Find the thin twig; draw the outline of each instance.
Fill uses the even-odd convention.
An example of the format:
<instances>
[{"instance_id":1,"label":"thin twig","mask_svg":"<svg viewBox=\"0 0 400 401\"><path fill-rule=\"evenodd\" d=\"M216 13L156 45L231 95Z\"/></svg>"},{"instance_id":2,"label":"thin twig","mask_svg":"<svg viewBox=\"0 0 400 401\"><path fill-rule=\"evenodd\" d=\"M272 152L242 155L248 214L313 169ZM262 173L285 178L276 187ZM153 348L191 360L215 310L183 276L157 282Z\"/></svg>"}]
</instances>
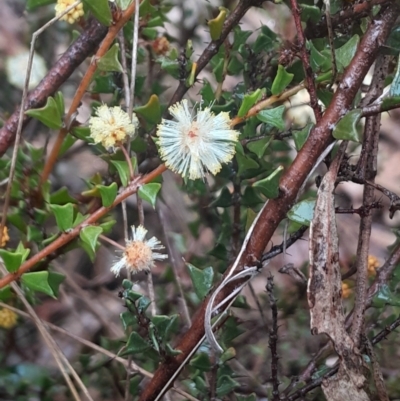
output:
<instances>
[{"instance_id":1,"label":"thin twig","mask_svg":"<svg viewBox=\"0 0 400 401\"><path fill-rule=\"evenodd\" d=\"M124 94L126 107L129 107L130 103L130 96L129 81L127 67L126 51L125 46L125 40L123 32L123 30L119 31L118 36L117 36L121 51L120 52L121 57L122 73L123 82L124 90Z\"/></svg>"},{"instance_id":2,"label":"thin twig","mask_svg":"<svg viewBox=\"0 0 400 401\"><path fill-rule=\"evenodd\" d=\"M282 253L284 249L284 242L281 243L281 244L273 246L271 248L269 251L263 254L261 260L262 264ZM290 235L286 240L286 249L290 247L292 245L298 240L302 238L303 234L307 231L308 227L308 226L303 225L295 232Z\"/></svg>"},{"instance_id":3,"label":"thin twig","mask_svg":"<svg viewBox=\"0 0 400 401\"><path fill-rule=\"evenodd\" d=\"M135 175L133 167L132 162L129 155L127 149L123 146L125 145L121 145L120 148L127 162L129 170L130 176L130 180L134 180L133 179Z\"/></svg>"},{"instance_id":4,"label":"thin twig","mask_svg":"<svg viewBox=\"0 0 400 401\"><path fill-rule=\"evenodd\" d=\"M363 193L363 204L365 211L360 220L359 235L356 263L357 276L356 287L356 300L353 315L351 334L356 345L358 345L361 339L361 335L364 330L364 313L366 308L367 294L368 266L369 244L372 227L372 209L365 207L373 202L374 198L374 188L366 184ZM356 174L364 179L373 182L377 173L377 159L380 128L380 114L366 118L364 137L359 165L358 165ZM376 62L373 77L369 91L366 96L365 102L370 102L379 97L383 90L385 79L388 73L389 63L389 59L383 55L379 55Z\"/></svg>"},{"instance_id":5,"label":"thin twig","mask_svg":"<svg viewBox=\"0 0 400 401\"><path fill-rule=\"evenodd\" d=\"M139 20L139 13L137 12L134 17L134 25L132 43L132 51L131 58L132 56L131 65L130 90L130 97L129 95L130 100L128 110L128 115L132 118L133 109L134 103L134 97L136 77L137 57L138 40ZM137 10L139 7L139 0L135 0L134 3Z\"/></svg>"},{"instance_id":6,"label":"thin twig","mask_svg":"<svg viewBox=\"0 0 400 401\"><path fill-rule=\"evenodd\" d=\"M182 285L181 272L183 263L182 258L175 246L173 245L169 233L170 235L171 230L166 211L166 206L163 202L159 201L159 206L157 209L164 235L165 243L167 249L169 260L171 264L175 279L176 285L177 285L180 297L180 301L179 303L181 307L183 317L187 326L189 328L191 324L191 320L188 306L187 305L184 291Z\"/></svg>"},{"instance_id":7,"label":"thin twig","mask_svg":"<svg viewBox=\"0 0 400 401\"><path fill-rule=\"evenodd\" d=\"M279 385L280 385L278 374L278 370L279 358L277 351L278 333L278 310L276 302L277 302L273 292L274 290L274 283L272 274L270 274L267 279L267 283L266 288L271 309L272 315L272 325L269 331L269 347L271 351L271 378L273 391L272 392L272 401L280 401Z\"/></svg>"},{"instance_id":8,"label":"thin twig","mask_svg":"<svg viewBox=\"0 0 400 401\"><path fill-rule=\"evenodd\" d=\"M301 17L301 11L299 6L296 0L290 0L292 11L297 32L297 36L298 44L300 51L300 56L303 66L305 74L307 84L307 88L310 96L310 105L314 112L317 123L321 119L322 113L319 104L316 90L314 74L311 67L308 51L306 47L306 40L302 26Z\"/></svg>"},{"instance_id":9,"label":"thin twig","mask_svg":"<svg viewBox=\"0 0 400 401\"><path fill-rule=\"evenodd\" d=\"M129 81L127 69L127 65L125 45L125 41L123 31L122 29L118 34L118 39L121 49L121 55L122 73L124 89L124 94L126 106L129 108L130 103L130 96ZM127 210L126 201L121 202L122 209L123 223L123 227L125 242L129 241L129 234L127 214ZM128 163L131 179L132 179L134 175L131 160L129 156L127 156L127 152L123 144L121 147L126 159ZM132 119L132 114L129 118Z\"/></svg>"},{"instance_id":10,"label":"thin twig","mask_svg":"<svg viewBox=\"0 0 400 401\"><path fill-rule=\"evenodd\" d=\"M233 208L233 218L232 237L231 241L232 245L232 257L235 258L240 250L240 237L242 225L241 224L241 185L239 177L235 177L235 181L233 185L233 192L232 196Z\"/></svg>"},{"instance_id":11,"label":"thin twig","mask_svg":"<svg viewBox=\"0 0 400 401\"><path fill-rule=\"evenodd\" d=\"M251 294L257 306L257 308L259 312L264 325L267 330L268 328L268 323L261 304L257 295L251 282L249 282L248 286Z\"/></svg>"},{"instance_id":12,"label":"thin twig","mask_svg":"<svg viewBox=\"0 0 400 401\"><path fill-rule=\"evenodd\" d=\"M375 352L371 343L367 335L363 334L361 340L363 344L365 350L370 360L372 366L372 370L375 386L377 390L378 401L389 401L389 397L387 391L380 366Z\"/></svg>"},{"instance_id":13,"label":"thin twig","mask_svg":"<svg viewBox=\"0 0 400 401\"><path fill-rule=\"evenodd\" d=\"M125 250L125 247L117 242L101 234L99 235L99 239L112 245L116 248L123 251Z\"/></svg>"},{"instance_id":14,"label":"thin twig","mask_svg":"<svg viewBox=\"0 0 400 401\"><path fill-rule=\"evenodd\" d=\"M330 0L324 0L325 6L325 16L327 25L328 33L328 38L332 61L332 78L330 86L330 89L334 83L335 83L337 75L337 67L335 51L334 44L334 37L333 39L334 33L332 23L330 8Z\"/></svg>"},{"instance_id":15,"label":"thin twig","mask_svg":"<svg viewBox=\"0 0 400 401\"><path fill-rule=\"evenodd\" d=\"M132 43L131 66L130 86L129 91L128 116L132 121L134 103L137 60L138 34L139 28L139 0L134 1L136 11L134 15L134 25ZM152 280L152 274L150 270L147 275L151 312L153 316L156 314L153 283ZM137 207L139 218L139 224L144 226L144 217L142 200L136 192ZM128 221L126 200L122 204L122 211L125 236L128 237ZM130 381L130 370L127 368L127 377L125 389L125 401L128 401L130 397L129 393ZM131 143L129 143L126 150L124 149L128 159L130 159L129 155L131 152ZM134 172L132 168L132 164L130 164L130 172L132 179L134 175ZM132 360L131 355L128 358L128 367ZM136 162L135 171L138 174L138 167ZM129 272L128 278L131 278L131 272Z\"/></svg>"}]
</instances>

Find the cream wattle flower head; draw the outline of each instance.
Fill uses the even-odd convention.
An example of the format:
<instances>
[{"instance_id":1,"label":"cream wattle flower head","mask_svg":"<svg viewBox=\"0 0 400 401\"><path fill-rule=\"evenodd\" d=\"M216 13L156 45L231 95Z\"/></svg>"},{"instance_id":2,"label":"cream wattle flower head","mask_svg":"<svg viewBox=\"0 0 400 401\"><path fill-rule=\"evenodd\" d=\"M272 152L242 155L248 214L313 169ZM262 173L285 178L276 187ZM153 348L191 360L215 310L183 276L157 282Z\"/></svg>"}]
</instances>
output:
<instances>
[{"instance_id":1,"label":"cream wattle flower head","mask_svg":"<svg viewBox=\"0 0 400 401\"><path fill-rule=\"evenodd\" d=\"M84 15L83 5L84 4L80 3L72 9L66 14L62 17L59 19L67 21L68 23L72 24L78 20ZM57 0L57 3L55 7L55 12L57 17L61 15L67 8L73 5L76 1L77 0Z\"/></svg>"},{"instance_id":2,"label":"cream wattle flower head","mask_svg":"<svg viewBox=\"0 0 400 401\"><path fill-rule=\"evenodd\" d=\"M125 142L130 138L134 136L139 124L139 122L135 114L132 115L132 120L130 120L129 115L118 106L110 107L104 104L96 109L96 116L92 116L89 121L90 136L96 144L99 143L109 150L113 150Z\"/></svg>"},{"instance_id":3,"label":"cream wattle flower head","mask_svg":"<svg viewBox=\"0 0 400 401\"><path fill-rule=\"evenodd\" d=\"M156 252L166 248L154 237L148 240L144 240L148 231L141 225L136 228L133 226L131 227L132 231L132 240L127 241L125 249L122 258L111 267L111 271L117 276L118 276L122 268L126 267L127 270L134 274L140 271L149 271L155 264L155 260L162 260L167 259L168 255Z\"/></svg>"},{"instance_id":4,"label":"cream wattle flower head","mask_svg":"<svg viewBox=\"0 0 400 401\"><path fill-rule=\"evenodd\" d=\"M198 111L195 116L189 111L187 99L170 107L169 112L177 121L163 119L157 130L158 142L160 149L160 155L167 167L186 178L193 180L204 177L207 170L215 176L221 169L223 163L228 163L233 157L235 153L235 146L240 133L230 128L231 121L228 113L222 112L216 115L208 108Z\"/></svg>"}]
</instances>

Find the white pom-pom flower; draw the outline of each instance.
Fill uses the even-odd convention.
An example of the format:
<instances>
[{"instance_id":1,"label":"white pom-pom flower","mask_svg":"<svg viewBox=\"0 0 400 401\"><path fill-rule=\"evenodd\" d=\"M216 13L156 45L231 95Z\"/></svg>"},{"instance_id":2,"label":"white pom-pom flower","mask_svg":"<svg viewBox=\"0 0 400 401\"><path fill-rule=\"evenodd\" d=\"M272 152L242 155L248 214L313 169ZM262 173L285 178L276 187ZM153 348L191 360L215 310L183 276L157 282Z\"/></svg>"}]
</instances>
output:
<instances>
[{"instance_id":1,"label":"white pom-pom flower","mask_svg":"<svg viewBox=\"0 0 400 401\"><path fill-rule=\"evenodd\" d=\"M89 121L90 136L96 144L99 143L103 145L107 150L115 150L115 148L126 142L128 139L133 137L139 125L139 121L134 113L130 121L129 115L118 106L110 107L104 104L96 109L96 116L92 116Z\"/></svg>"},{"instance_id":2,"label":"white pom-pom flower","mask_svg":"<svg viewBox=\"0 0 400 401\"><path fill-rule=\"evenodd\" d=\"M111 267L111 271L117 276L119 276L120 272L124 267L129 271L134 274L141 271L149 271L155 264L155 260L163 260L169 257L165 254L162 254L156 251L166 249L157 238L153 237L149 240L145 240L147 230L140 224L136 229L134 226L131 227L132 231L132 240L127 241L126 245L122 258Z\"/></svg>"},{"instance_id":3,"label":"white pom-pom flower","mask_svg":"<svg viewBox=\"0 0 400 401\"><path fill-rule=\"evenodd\" d=\"M235 146L240 133L230 128L231 121L228 113L222 112L216 115L208 108L198 111L196 115L190 112L187 99L170 107L169 112L177 121L163 119L157 130L158 142L160 149L160 156L168 168L186 178L193 180L204 177L206 170L215 176L222 169L222 164L230 162L235 153Z\"/></svg>"}]
</instances>

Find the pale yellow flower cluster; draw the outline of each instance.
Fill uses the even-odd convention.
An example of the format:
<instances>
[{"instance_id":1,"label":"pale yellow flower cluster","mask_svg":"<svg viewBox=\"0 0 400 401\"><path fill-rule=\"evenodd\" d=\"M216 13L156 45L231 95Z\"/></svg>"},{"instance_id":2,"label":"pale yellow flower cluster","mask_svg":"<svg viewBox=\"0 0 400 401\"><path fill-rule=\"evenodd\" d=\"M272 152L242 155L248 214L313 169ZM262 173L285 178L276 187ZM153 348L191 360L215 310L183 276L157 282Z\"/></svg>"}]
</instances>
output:
<instances>
[{"instance_id":1,"label":"pale yellow flower cluster","mask_svg":"<svg viewBox=\"0 0 400 401\"><path fill-rule=\"evenodd\" d=\"M90 118L89 122L90 136L96 144L99 143L108 150L112 150L126 142L129 138L133 137L139 125L139 121L134 114L131 121L127 113L118 106L113 107L109 107L106 105L102 105L96 109L96 116Z\"/></svg>"},{"instance_id":2,"label":"pale yellow flower cluster","mask_svg":"<svg viewBox=\"0 0 400 401\"><path fill-rule=\"evenodd\" d=\"M349 298L353 291L352 290L347 283L342 283L342 298L347 299L345 298Z\"/></svg>"},{"instance_id":3,"label":"pale yellow flower cluster","mask_svg":"<svg viewBox=\"0 0 400 401\"><path fill-rule=\"evenodd\" d=\"M72 9L66 14L59 19L64 20L71 24L75 23L78 20L84 15L83 4L79 3L77 6ZM57 0L57 3L55 7L55 12L57 17L61 15L67 8L73 5L76 1L77 0Z\"/></svg>"},{"instance_id":4,"label":"pale yellow flower cluster","mask_svg":"<svg viewBox=\"0 0 400 401\"><path fill-rule=\"evenodd\" d=\"M375 256L371 255L369 255L368 258L368 266L367 264L368 274L370 276L372 276L376 274L376 270L380 265L379 261L378 260Z\"/></svg>"},{"instance_id":5,"label":"pale yellow flower cluster","mask_svg":"<svg viewBox=\"0 0 400 401\"><path fill-rule=\"evenodd\" d=\"M149 271L155 264L155 260L162 260L167 258L169 256L153 251L161 250L165 247L154 237L146 241L145 238L147 231L141 224L136 228L133 226L131 227L132 231L132 240L127 241L125 249L122 258L111 267L111 271L117 276L124 267L133 274L143 271Z\"/></svg>"},{"instance_id":6,"label":"pale yellow flower cluster","mask_svg":"<svg viewBox=\"0 0 400 401\"><path fill-rule=\"evenodd\" d=\"M0 247L1 248L5 247L5 246L10 239L9 235L8 234L8 229L5 225L4 227L1 240Z\"/></svg>"},{"instance_id":7,"label":"pale yellow flower cluster","mask_svg":"<svg viewBox=\"0 0 400 401\"><path fill-rule=\"evenodd\" d=\"M9 329L15 326L17 322L18 317L16 313L6 308L2 308L1 310L0 308L0 327L5 329Z\"/></svg>"}]
</instances>

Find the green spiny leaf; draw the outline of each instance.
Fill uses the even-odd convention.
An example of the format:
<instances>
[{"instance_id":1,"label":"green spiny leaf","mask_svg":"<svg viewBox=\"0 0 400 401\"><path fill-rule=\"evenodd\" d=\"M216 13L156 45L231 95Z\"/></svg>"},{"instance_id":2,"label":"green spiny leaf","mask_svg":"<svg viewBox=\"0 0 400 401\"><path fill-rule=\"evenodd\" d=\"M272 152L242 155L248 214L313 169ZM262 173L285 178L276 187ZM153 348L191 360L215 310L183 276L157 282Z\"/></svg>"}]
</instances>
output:
<instances>
[{"instance_id":1,"label":"green spiny leaf","mask_svg":"<svg viewBox=\"0 0 400 401\"><path fill-rule=\"evenodd\" d=\"M277 198L279 194L279 181L281 176L284 169L284 166L280 166L272 172L269 176L261 180L254 183L253 187L259 188L262 193L269 199Z\"/></svg>"},{"instance_id":2,"label":"green spiny leaf","mask_svg":"<svg viewBox=\"0 0 400 401\"><path fill-rule=\"evenodd\" d=\"M89 246L93 252L94 254L96 251L97 241L99 236L103 231L102 227L96 226L87 226L80 230L80 236L81 240Z\"/></svg>"},{"instance_id":3,"label":"green spiny leaf","mask_svg":"<svg viewBox=\"0 0 400 401\"><path fill-rule=\"evenodd\" d=\"M211 363L208 355L204 352L200 352L193 357L190 362L189 365L195 368L204 372L207 372L211 370Z\"/></svg>"},{"instance_id":4,"label":"green spiny leaf","mask_svg":"<svg viewBox=\"0 0 400 401\"><path fill-rule=\"evenodd\" d=\"M261 121L265 123L269 124L283 131L285 128L285 124L283 116L283 114L285 110L285 107L286 106L282 105L275 108L261 111L257 114L257 118Z\"/></svg>"},{"instance_id":5,"label":"green spiny leaf","mask_svg":"<svg viewBox=\"0 0 400 401\"><path fill-rule=\"evenodd\" d=\"M298 151L302 148L308 137L311 130L314 125L310 123L305 126L302 130L293 132L293 137L296 149Z\"/></svg>"},{"instance_id":6,"label":"green spiny leaf","mask_svg":"<svg viewBox=\"0 0 400 401\"><path fill-rule=\"evenodd\" d=\"M148 123L153 124L155 124L159 122L161 118L161 108L158 96L153 94L150 98L146 105L138 107L134 110L136 113L142 115Z\"/></svg>"},{"instance_id":7,"label":"green spiny leaf","mask_svg":"<svg viewBox=\"0 0 400 401\"><path fill-rule=\"evenodd\" d=\"M278 68L277 74L273 82L271 89L272 94L275 95L281 94L284 90L291 82L293 80L294 74L288 73L282 65L279 65Z\"/></svg>"},{"instance_id":8,"label":"green spiny leaf","mask_svg":"<svg viewBox=\"0 0 400 401\"><path fill-rule=\"evenodd\" d=\"M13 252L14 251L8 251L4 249L0 249L0 255L2 258L5 266L8 272L12 273L16 272L29 255L30 251L30 249L26 249L22 247L21 246L19 250L17 247L17 250Z\"/></svg>"},{"instance_id":9,"label":"green spiny leaf","mask_svg":"<svg viewBox=\"0 0 400 401\"><path fill-rule=\"evenodd\" d=\"M111 164L117 169L121 182L125 187L127 186L130 179L130 170L127 162L125 161L111 160ZM136 158L132 158L131 161L133 170L135 169L136 163Z\"/></svg>"},{"instance_id":10,"label":"green spiny leaf","mask_svg":"<svg viewBox=\"0 0 400 401\"><path fill-rule=\"evenodd\" d=\"M360 38L356 33L348 42L338 49L335 50L336 58L339 68L339 70L342 70L348 66L353 58L357 50L358 45L360 40Z\"/></svg>"},{"instance_id":11,"label":"green spiny leaf","mask_svg":"<svg viewBox=\"0 0 400 401\"><path fill-rule=\"evenodd\" d=\"M132 355L145 352L151 348L150 344L141 337L138 333L134 331L130 335L127 343L121 355L122 356L128 355Z\"/></svg>"},{"instance_id":12,"label":"green spiny leaf","mask_svg":"<svg viewBox=\"0 0 400 401\"><path fill-rule=\"evenodd\" d=\"M50 204L50 208L54 214L56 219L57 227L63 232L73 227L74 217L74 207L72 203L68 203L64 205L62 205Z\"/></svg>"},{"instance_id":13,"label":"green spiny leaf","mask_svg":"<svg viewBox=\"0 0 400 401\"><path fill-rule=\"evenodd\" d=\"M346 114L338 123L334 129L332 133L333 137L337 139L354 141L355 142L360 142L361 140L360 135L357 129L357 124L360 118L362 113L362 109L355 109Z\"/></svg>"},{"instance_id":14,"label":"green spiny leaf","mask_svg":"<svg viewBox=\"0 0 400 401\"><path fill-rule=\"evenodd\" d=\"M240 384L229 376L227 375L223 375L218 378L216 391L217 395L217 397L221 398L227 395L232 392L235 388L240 387Z\"/></svg>"},{"instance_id":15,"label":"green spiny leaf","mask_svg":"<svg viewBox=\"0 0 400 401\"><path fill-rule=\"evenodd\" d=\"M91 11L96 19L101 23L106 26L110 26L112 21L112 16L108 1L109 0L83 0L84 5Z\"/></svg>"},{"instance_id":16,"label":"green spiny leaf","mask_svg":"<svg viewBox=\"0 0 400 401\"><path fill-rule=\"evenodd\" d=\"M262 158L265 153L265 152L273 140L273 136L269 136L258 140L247 143L246 146L250 151L256 154L258 158Z\"/></svg>"},{"instance_id":17,"label":"green spiny leaf","mask_svg":"<svg viewBox=\"0 0 400 401\"><path fill-rule=\"evenodd\" d=\"M116 197L118 192L118 188L117 184L114 182L108 186L98 185L96 185L96 187L99 191L101 196L103 207L108 207L112 205Z\"/></svg>"},{"instance_id":18,"label":"green spiny leaf","mask_svg":"<svg viewBox=\"0 0 400 401\"><path fill-rule=\"evenodd\" d=\"M118 59L120 49L118 43L115 43L107 52L104 56L100 58L97 62L98 69L101 71L109 72L110 71L114 71L123 72L123 68Z\"/></svg>"},{"instance_id":19,"label":"green spiny leaf","mask_svg":"<svg viewBox=\"0 0 400 401\"><path fill-rule=\"evenodd\" d=\"M38 120L48 127L52 129L58 129L62 127L62 116L59 110L59 108L54 98L49 96L47 99L46 105L41 108L35 109L30 109L24 112L25 114Z\"/></svg>"},{"instance_id":20,"label":"green spiny leaf","mask_svg":"<svg viewBox=\"0 0 400 401\"><path fill-rule=\"evenodd\" d=\"M195 292L199 299L202 300L208 293L211 287L213 282L214 272L212 267L208 267L202 270L187 262L187 266L189 270L189 274L191 278Z\"/></svg>"},{"instance_id":21,"label":"green spiny leaf","mask_svg":"<svg viewBox=\"0 0 400 401\"><path fill-rule=\"evenodd\" d=\"M219 10L220 10L219 15L215 18L208 21L207 24L209 26L210 30L210 35L212 40L218 40L220 37L222 31L223 25L225 21L227 13L227 9L223 7L220 7Z\"/></svg>"},{"instance_id":22,"label":"green spiny leaf","mask_svg":"<svg viewBox=\"0 0 400 401\"><path fill-rule=\"evenodd\" d=\"M265 92L265 91L264 87L263 89L258 89L251 94L246 94L243 99L242 103L238 112L238 117L244 117L251 108L262 96Z\"/></svg>"},{"instance_id":23,"label":"green spiny leaf","mask_svg":"<svg viewBox=\"0 0 400 401\"><path fill-rule=\"evenodd\" d=\"M235 156L236 159L238 164L238 174L241 175L247 171L247 170L254 169L258 169L259 165L256 161L249 157L245 156L238 152Z\"/></svg>"},{"instance_id":24,"label":"green spiny leaf","mask_svg":"<svg viewBox=\"0 0 400 401\"><path fill-rule=\"evenodd\" d=\"M25 286L33 291L38 291L46 294L54 298L57 298L58 288L61 283L65 278L64 276L58 273L43 271L39 272L32 272L26 273L21 276L21 281Z\"/></svg>"},{"instance_id":25,"label":"green spiny leaf","mask_svg":"<svg viewBox=\"0 0 400 401\"><path fill-rule=\"evenodd\" d=\"M141 199L148 201L153 207L154 209L156 203L157 195L161 187L161 184L157 183L151 183L143 185L139 188L138 193Z\"/></svg>"}]
</instances>

